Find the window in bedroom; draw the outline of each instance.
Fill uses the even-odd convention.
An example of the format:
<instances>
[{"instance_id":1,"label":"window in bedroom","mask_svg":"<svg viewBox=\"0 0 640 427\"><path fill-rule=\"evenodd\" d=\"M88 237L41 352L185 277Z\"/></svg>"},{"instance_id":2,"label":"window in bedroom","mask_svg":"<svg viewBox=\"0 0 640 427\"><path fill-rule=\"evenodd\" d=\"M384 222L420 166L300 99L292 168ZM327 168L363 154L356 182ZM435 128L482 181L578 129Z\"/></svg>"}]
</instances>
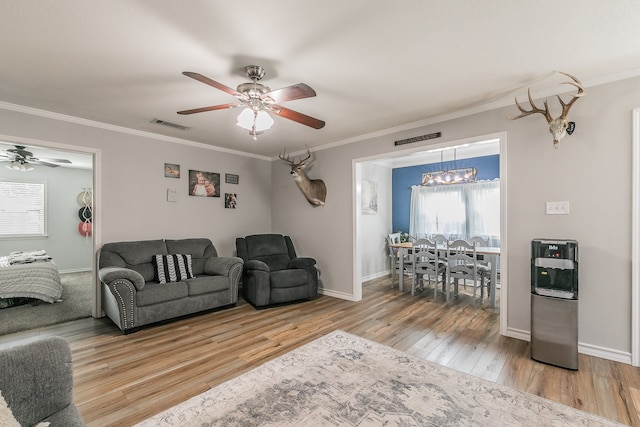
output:
<instances>
[{"instance_id":1,"label":"window in bedroom","mask_svg":"<svg viewBox=\"0 0 640 427\"><path fill-rule=\"evenodd\" d=\"M0 238L29 237L39 237L46 236L47 231L46 224L46 181L9 180L1 177L0 182Z\"/></svg>"}]
</instances>

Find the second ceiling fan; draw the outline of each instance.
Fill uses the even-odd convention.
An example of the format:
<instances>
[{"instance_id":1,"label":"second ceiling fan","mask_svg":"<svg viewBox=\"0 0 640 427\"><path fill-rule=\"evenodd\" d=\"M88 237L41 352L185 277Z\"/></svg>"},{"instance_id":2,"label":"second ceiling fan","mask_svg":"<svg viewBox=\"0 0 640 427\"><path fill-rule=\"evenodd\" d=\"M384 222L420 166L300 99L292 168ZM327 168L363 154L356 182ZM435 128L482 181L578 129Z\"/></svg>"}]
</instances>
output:
<instances>
[{"instance_id":1,"label":"second ceiling fan","mask_svg":"<svg viewBox=\"0 0 640 427\"><path fill-rule=\"evenodd\" d=\"M272 126L273 120L268 113L273 113L279 116L319 130L325 126L325 122L321 120L281 106L279 103L316 96L316 92L306 84L300 83L279 89L273 90L257 82L264 77L265 71L262 67L255 65L245 66L245 72L252 82L242 83L234 89L209 78L198 73L185 71L184 75L223 91L237 98L237 102L180 111L177 113L184 115L229 108L246 107L238 117L238 126L245 128L254 137Z\"/></svg>"}]
</instances>

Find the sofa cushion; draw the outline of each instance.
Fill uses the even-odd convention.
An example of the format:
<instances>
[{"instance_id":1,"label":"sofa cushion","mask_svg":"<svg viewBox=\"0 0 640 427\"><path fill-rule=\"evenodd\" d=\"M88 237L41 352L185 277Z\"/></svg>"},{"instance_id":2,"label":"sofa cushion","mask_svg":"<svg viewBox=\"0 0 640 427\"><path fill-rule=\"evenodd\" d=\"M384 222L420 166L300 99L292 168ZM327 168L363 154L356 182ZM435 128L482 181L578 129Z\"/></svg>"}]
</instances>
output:
<instances>
[{"instance_id":1,"label":"sofa cushion","mask_svg":"<svg viewBox=\"0 0 640 427\"><path fill-rule=\"evenodd\" d=\"M102 246L99 257L99 268L110 267L122 267L129 268L136 271L142 275L145 281L153 281L156 274L155 268L152 262L154 255L159 254L168 254L164 240L148 240L146 241L135 241L107 243ZM175 253L186 253L177 251Z\"/></svg>"},{"instance_id":2,"label":"sofa cushion","mask_svg":"<svg viewBox=\"0 0 640 427\"><path fill-rule=\"evenodd\" d=\"M157 276L156 278L158 283L163 284L171 282L176 282L186 280L194 277L192 266L192 261L191 254L175 254L165 255L159 254L154 256L154 263L156 267Z\"/></svg>"},{"instance_id":3,"label":"sofa cushion","mask_svg":"<svg viewBox=\"0 0 640 427\"><path fill-rule=\"evenodd\" d=\"M193 274L196 276L203 273L205 261L210 258L218 257L217 252L211 240L206 238L187 238L189 239L169 240L165 240L168 253L174 253L189 254L192 256Z\"/></svg>"},{"instance_id":4,"label":"sofa cushion","mask_svg":"<svg viewBox=\"0 0 640 427\"><path fill-rule=\"evenodd\" d=\"M176 301L176 304L180 304L179 299L188 297L188 287L186 282L174 282L169 285L152 282L147 282L143 290L136 293L136 306L146 306L171 301Z\"/></svg>"},{"instance_id":5,"label":"sofa cushion","mask_svg":"<svg viewBox=\"0 0 640 427\"><path fill-rule=\"evenodd\" d=\"M230 279L226 276L197 276L199 277L187 280L188 290L190 296L198 295L230 289Z\"/></svg>"}]
</instances>

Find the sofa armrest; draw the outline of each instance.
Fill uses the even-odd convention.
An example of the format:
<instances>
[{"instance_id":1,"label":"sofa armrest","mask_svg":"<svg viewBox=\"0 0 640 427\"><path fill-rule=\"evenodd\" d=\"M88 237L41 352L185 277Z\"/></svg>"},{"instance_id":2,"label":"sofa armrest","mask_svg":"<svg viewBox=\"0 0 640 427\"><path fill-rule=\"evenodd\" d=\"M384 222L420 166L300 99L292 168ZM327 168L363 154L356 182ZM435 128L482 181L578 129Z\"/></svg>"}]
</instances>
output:
<instances>
[{"instance_id":1,"label":"sofa armrest","mask_svg":"<svg viewBox=\"0 0 640 427\"><path fill-rule=\"evenodd\" d=\"M293 259L289 262L289 268L296 269L312 267L316 264L316 260L312 258L306 257L301 257Z\"/></svg>"},{"instance_id":2,"label":"sofa armrest","mask_svg":"<svg viewBox=\"0 0 640 427\"><path fill-rule=\"evenodd\" d=\"M17 421L22 425L33 425L73 405L73 378L72 355L67 343L62 337L46 337L29 343L0 351L0 387L2 395ZM69 423L64 425L82 425Z\"/></svg>"},{"instance_id":3,"label":"sofa armrest","mask_svg":"<svg viewBox=\"0 0 640 427\"><path fill-rule=\"evenodd\" d=\"M212 257L205 261L204 269L204 273L210 275L214 275L229 276L232 268L238 264L243 264L243 260L238 257Z\"/></svg>"},{"instance_id":4,"label":"sofa armrest","mask_svg":"<svg viewBox=\"0 0 640 427\"><path fill-rule=\"evenodd\" d=\"M245 269L248 270L257 270L261 271L270 272L270 269L267 264L261 261L257 260L248 260L244 265Z\"/></svg>"},{"instance_id":5,"label":"sofa armrest","mask_svg":"<svg viewBox=\"0 0 640 427\"><path fill-rule=\"evenodd\" d=\"M101 282L108 285L110 283L116 280L120 279L129 281L135 286L136 290L142 290L145 284L143 276L134 270L126 268L120 267L106 267L99 270L98 275Z\"/></svg>"}]
</instances>

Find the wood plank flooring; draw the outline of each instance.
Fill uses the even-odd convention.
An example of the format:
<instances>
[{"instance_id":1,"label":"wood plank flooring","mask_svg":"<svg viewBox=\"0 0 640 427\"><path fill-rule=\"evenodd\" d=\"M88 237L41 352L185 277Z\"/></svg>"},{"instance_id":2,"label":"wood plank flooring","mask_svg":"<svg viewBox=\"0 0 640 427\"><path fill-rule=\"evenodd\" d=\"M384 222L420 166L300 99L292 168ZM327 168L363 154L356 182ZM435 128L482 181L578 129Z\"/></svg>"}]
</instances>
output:
<instances>
[{"instance_id":1,"label":"wood plank flooring","mask_svg":"<svg viewBox=\"0 0 640 427\"><path fill-rule=\"evenodd\" d=\"M74 360L74 400L88 426L129 426L215 386L336 329L340 329L443 365L522 390L629 425L640 427L640 370L631 366L583 355L579 355L579 371L571 371L535 362L529 358L529 343L499 335L499 312L484 305L472 306L470 297L462 295L451 304L446 304L441 296L435 301L430 290L414 296L390 287L390 277L368 281L363 288L363 301L355 303L322 295L308 302L258 311L240 299L237 307L148 328L125 336L107 319L85 319L42 329L0 337L0 348L45 335L60 335L70 343Z\"/></svg>"}]
</instances>

